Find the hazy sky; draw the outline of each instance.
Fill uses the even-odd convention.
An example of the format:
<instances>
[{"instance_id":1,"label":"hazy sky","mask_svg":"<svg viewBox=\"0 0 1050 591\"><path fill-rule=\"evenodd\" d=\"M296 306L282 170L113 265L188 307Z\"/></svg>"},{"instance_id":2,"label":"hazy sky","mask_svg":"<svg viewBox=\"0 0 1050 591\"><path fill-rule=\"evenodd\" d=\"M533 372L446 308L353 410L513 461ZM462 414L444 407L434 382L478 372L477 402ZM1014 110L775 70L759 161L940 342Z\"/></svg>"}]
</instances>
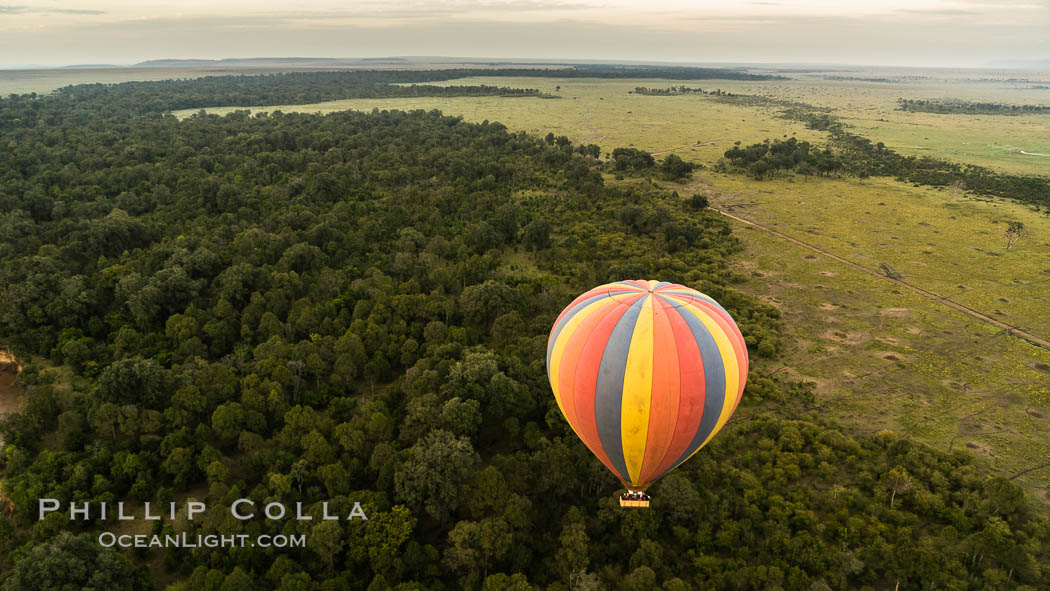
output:
<instances>
[{"instance_id":1,"label":"hazy sky","mask_svg":"<svg viewBox=\"0 0 1050 591\"><path fill-rule=\"evenodd\" d=\"M696 62L742 61L974 66L1001 59L1050 59L1050 0L811 0L785 1L479 0L441 1L223 0L139 1L125 0L0 0L0 25L0 65L112 63L125 64L156 58L295 57L368 57L422 55L539 58L653 60Z\"/></svg>"}]
</instances>

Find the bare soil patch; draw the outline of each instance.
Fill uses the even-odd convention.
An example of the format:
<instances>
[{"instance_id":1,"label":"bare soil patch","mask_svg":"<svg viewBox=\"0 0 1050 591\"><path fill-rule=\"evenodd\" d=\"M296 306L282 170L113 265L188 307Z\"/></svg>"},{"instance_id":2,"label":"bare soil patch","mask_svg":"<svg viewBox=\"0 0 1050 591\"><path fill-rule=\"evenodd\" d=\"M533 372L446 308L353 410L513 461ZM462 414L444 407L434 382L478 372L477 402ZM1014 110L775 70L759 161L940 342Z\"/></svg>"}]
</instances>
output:
<instances>
[{"instance_id":1,"label":"bare soil patch","mask_svg":"<svg viewBox=\"0 0 1050 591\"><path fill-rule=\"evenodd\" d=\"M965 443L966 447L982 455L989 455L990 451L988 447L980 443L973 441Z\"/></svg>"},{"instance_id":2,"label":"bare soil patch","mask_svg":"<svg viewBox=\"0 0 1050 591\"><path fill-rule=\"evenodd\" d=\"M772 306L779 309L783 306L783 302L779 299L774 296L764 295L759 298L762 302Z\"/></svg>"},{"instance_id":3,"label":"bare soil patch","mask_svg":"<svg viewBox=\"0 0 1050 591\"><path fill-rule=\"evenodd\" d=\"M857 345L863 342L865 338L865 334L861 332L845 332L838 330L830 330L823 333L822 337L828 340L849 345Z\"/></svg>"},{"instance_id":4,"label":"bare soil patch","mask_svg":"<svg viewBox=\"0 0 1050 591\"><path fill-rule=\"evenodd\" d=\"M16 412L19 410L21 391L15 384L21 365L10 351L0 347L0 416Z\"/></svg>"}]
</instances>

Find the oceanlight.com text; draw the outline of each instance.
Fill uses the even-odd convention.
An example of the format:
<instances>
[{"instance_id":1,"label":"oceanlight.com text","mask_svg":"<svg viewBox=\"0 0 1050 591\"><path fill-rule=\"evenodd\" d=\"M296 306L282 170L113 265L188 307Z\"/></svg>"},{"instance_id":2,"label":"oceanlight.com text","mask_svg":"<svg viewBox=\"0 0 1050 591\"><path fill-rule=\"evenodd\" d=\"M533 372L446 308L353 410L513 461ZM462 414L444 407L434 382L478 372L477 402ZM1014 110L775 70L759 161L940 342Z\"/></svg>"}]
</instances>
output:
<instances>
[{"instance_id":1,"label":"oceanlight.com text","mask_svg":"<svg viewBox=\"0 0 1050 591\"><path fill-rule=\"evenodd\" d=\"M213 548L247 547L282 548L306 547L306 535L264 535L252 536L247 534L225 535L213 534L192 536L186 533L162 535L131 535L125 534L119 535L104 531L98 538L98 543L104 547L138 548Z\"/></svg>"}]
</instances>

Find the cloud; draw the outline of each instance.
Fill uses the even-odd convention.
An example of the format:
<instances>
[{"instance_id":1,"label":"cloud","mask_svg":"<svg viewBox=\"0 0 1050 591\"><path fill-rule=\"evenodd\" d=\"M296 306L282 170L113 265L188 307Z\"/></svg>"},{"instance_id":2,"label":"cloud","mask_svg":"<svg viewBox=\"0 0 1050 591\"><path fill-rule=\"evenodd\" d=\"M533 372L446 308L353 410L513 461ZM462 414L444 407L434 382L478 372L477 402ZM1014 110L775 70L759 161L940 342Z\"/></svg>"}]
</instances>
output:
<instances>
[{"instance_id":1,"label":"cloud","mask_svg":"<svg viewBox=\"0 0 1050 591\"><path fill-rule=\"evenodd\" d=\"M784 14L770 15L763 14L715 14L711 15L681 15L676 18L681 21L718 22L742 22L772 24L771 23L790 25L800 23L818 24L825 22L845 20L846 21L861 21L871 17L863 14L849 15L833 15Z\"/></svg>"},{"instance_id":2,"label":"cloud","mask_svg":"<svg viewBox=\"0 0 1050 591\"><path fill-rule=\"evenodd\" d=\"M443 5L410 3L406 6L392 6L387 2L366 2L358 4L358 8L343 10L315 11L302 11L296 14L303 18L328 18L385 19L393 20L446 18L452 16L468 16L473 14L562 12L600 9L604 6L579 2L566 2L534 0L482 1L469 0L447 3Z\"/></svg>"},{"instance_id":3,"label":"cloud","mask_svg":"<svg viewBox=\"0 0 1050 591\"><path fill-rule=\"evenodd\" d=\"M930 16L965 16L978 14L977 12L959 9L902 9L898 12L910 14Z\"/></svg>"},{"instance_id":4,"label":"cloud","mask_svg":"<svg viewBox=\"0 0 1050 591\"><path fill-rule=\"evenodd\" d=\"M1020 2L1017 0L956 0L956 4L975 6L985 8L1045 8L1050 7L1050 0L1037 0L1026 2Z\"/></svg>"},{"instance_id":5,"label":"cloud","mask_svg":"<svg viewBox=\"0 0 1050 591\"><path fill-rule=\"evenodd\" d=\"M593 3L539 0L524 0L488 1L466 0L441 4L429 4L417 2L367 1L356 3L353 8L314 9L289 7L281 10L258 11L253 14L202 14L191 12L184 14L160 14L135 18L118 19L114 24L137 27L147 24L182 28L198 26L206 28L245 28L283 26L310 26L320 28L342 27L350 25L363 25L379 27L417 23L437 23L449 21L471 22L527 18L552 22L566 13L601 10L603 5Z\"/></svg>"},{"instance_id":6,"label":"cloud","mask_svg":"<svg viewBox=\"0 0 1050 591\"><path fill-rule=\"evenodd\" d=\"M106 17L61 18L39 15L4 19L3 15L26 11L25 7L0 6L0 55L19 55L28 44L34 47L33 59L41 63L133 63L158 57L217 58L277 55L364 57L437 55L486 58L617 59L716 62L772 61L787 62L977 65L992 59L1019 59L1045 46L1050 13L1002 8L1047 0L954 0L938 5L944 10L973 12L979 15L907 12L938 7L931 1L894 2L894 9L843 14L825 0L827 12L805 15L785 0L780 7L750 6L752 0L708 10L699 3L642 4L627 0L448 0L443 2L416 0L358 0L346 3L298 3L257 0L258 10L231 11L234 2L212 11L199 8L129 11L85 0L83 5L110 9ZM32 5L32 0L0 0Z\"/></svg>"},{"instance_id":7,"label":"cloud","mask_svg":"<svg viewBox=\"0 0 1050 591\"><path fill-rule=\"evenodd\" d=\"M107 12L102 10L80 9L67 9L25 6L15 5L0 5L0 14L60 14L83 15L97 15L104 14Z\"/></svg>"},{"instance_id":8,"label":"cloud","mask_svg":"<svg viewBox=\"0 0 1050 591\"><path fill-rule=\"evenodd\" d=\"M602 6L592 4L568 2L549 2L537 0L513 0L505 2L492 2L460 3L467 10L473 9L488 10L533 11L560 10L577 10L603 8Z\"/></svg>"},{"instance_id":9,"label":"cloud","mask_svg":"<svg viewBox=\"0 0 1050 591\"><path fill-rule=\"evenodd\" d=\"M1020 0L956 0L955 3L966 9L971 9L980 10L986 13L1001 13L1004 11L1037 11L1044 12L1050 9L1050 0L1032 0L1028 1Z\"/></svg>"}]
</instances>

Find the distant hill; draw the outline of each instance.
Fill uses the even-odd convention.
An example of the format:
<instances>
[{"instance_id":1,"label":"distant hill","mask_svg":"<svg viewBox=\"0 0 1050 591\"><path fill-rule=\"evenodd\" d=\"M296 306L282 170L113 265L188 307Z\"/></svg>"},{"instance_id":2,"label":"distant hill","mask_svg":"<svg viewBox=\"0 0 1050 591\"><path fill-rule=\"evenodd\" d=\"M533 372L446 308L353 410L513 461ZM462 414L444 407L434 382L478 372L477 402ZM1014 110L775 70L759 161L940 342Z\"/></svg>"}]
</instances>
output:
<instances>
[{"instance_id":1,"label":"distant hill","mask_svg":"<svg viewBox=\"0 0 1050 591\"><path fill-rule=\"evenodd\" d=\"M75 65L62 66L62 69L104 69L121 67L113 64L73 64Z\"/></svg>"},{"instance_id":2,"label":"distant hill","mask_svg":"<svg viewBox=\"0 0 1050 591\"><path fill-rule=\"evenodd\" d=\"M279 66L339 65L350 65L366 63L403 63L409 61L403 58L366 58L358 59L336 58L264 58L230 58L214 60L210 59L162 59L148 60L134 65L138 67L196 67L219 66L256 66L260 67Z\"/></svg>"},{"instance_id":3,"label":"distant hill","mask_svg":"<svg viewBox=\"0 0 1050 591\"><path fill-rule=\"evenodd\" d=\"M541 69L545 67L548 74L555 69L558 77L635 78L657 78L691 80L707 79L761 80L788 79L782 76L769 74L750 74L745 69L700 67L677 65L649 65L641 63L606 64L592 61L581 63L554 61L479 61L475 58L444 58L389 57L385 58L230 58L218 60L198 59L160 59L141 62L134 67L191 67L274 68L307 67L332 68L361 66L372 68L380 64L412 65L429 64L433 65L454 66L463 71L464 75L472 75L478 66L485 66L485 76L519 76L523 68L528 68L531 75L541 75Z\"/></svg>"},{"instance_id":4,"label":"distant hill","mask_svg":"<svg viewBox=\"0 0 1050 591\"><path fill-rule=\"evenodd\" d=\"M992 67L1014 68L1023 69L1050 69L1050 59L1042 59L1040 60L998 60L990 62L988 65Z\"/></svg>"},{"instance_id":5,"label":"distant hill","mask_svg":"<svg viewBox=\"0 0 1050 591\"><path fill-rule=\"evenodd\" d=\"M150 60L138 63L133 66L137 67L182 67L201 66L218 65L220 60L184 59L158 59L154 60Z\"/></svg>"}]
</instances>

